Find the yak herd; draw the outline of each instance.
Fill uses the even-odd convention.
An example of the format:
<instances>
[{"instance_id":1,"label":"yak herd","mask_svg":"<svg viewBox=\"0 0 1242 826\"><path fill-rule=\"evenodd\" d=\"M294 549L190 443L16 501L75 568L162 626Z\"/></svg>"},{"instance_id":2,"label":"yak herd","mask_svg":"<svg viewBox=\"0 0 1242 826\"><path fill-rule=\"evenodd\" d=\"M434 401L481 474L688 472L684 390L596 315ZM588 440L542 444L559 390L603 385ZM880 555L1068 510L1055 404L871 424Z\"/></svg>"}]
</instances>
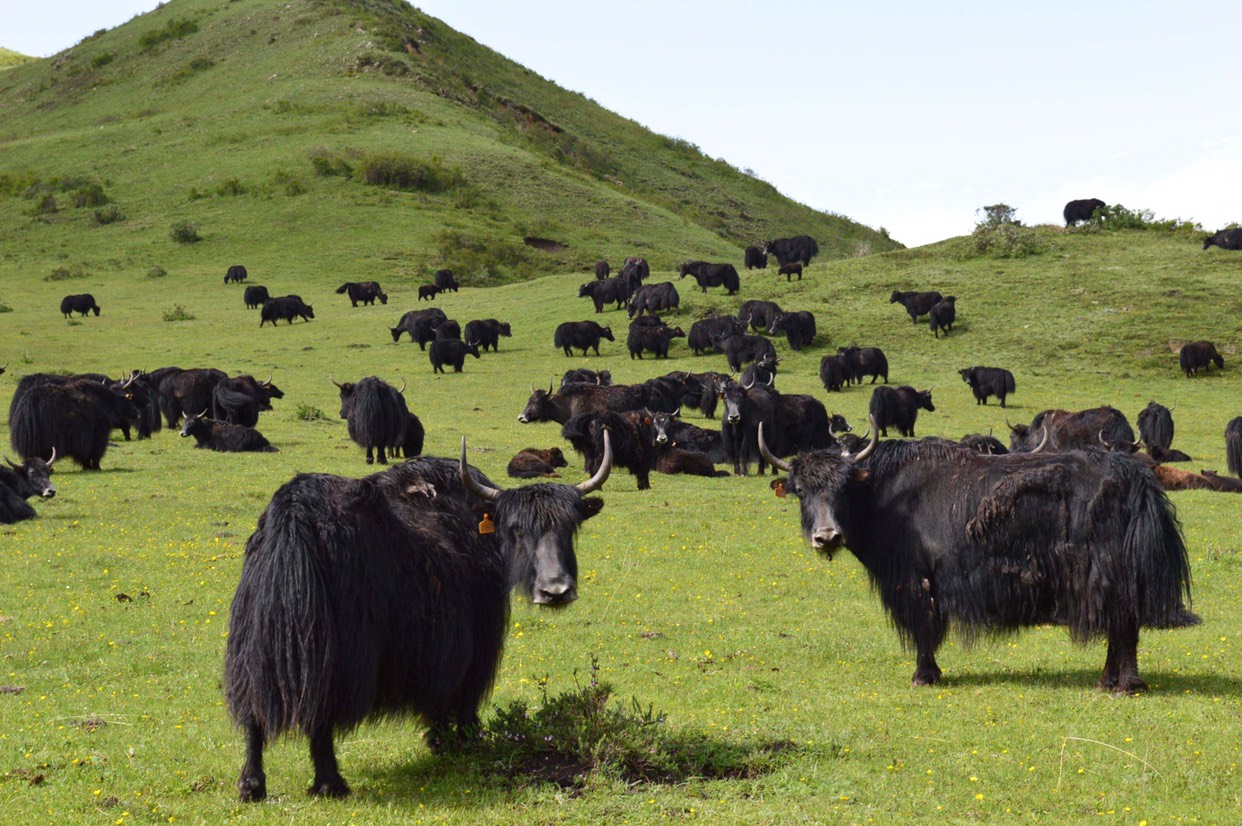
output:
<instances>
[{"instance_id":1,"label":"yak herd","mask_svg":"<svg viewBox=\"0 0 1242 826\"><path fill-rule=\"evenodd\" d=\"M869 428L862 437L814 396L777 390L781 359L771 338L782 334L790 351L814 348L818 332L812 312L745 300L736 315L713 314L682 329L661 319L681 304L674 282L650 283L648 262L633 256L615 277L604 260L578 292L596 311L627 309L629 356L666 358L677 337L696 355L723 354L729 371L673 371L633 385L614 385L609 370L570 369L558 385L532 389L518 422L554 422L583 463L587 480L577 485L548 481L569 465L560 447L524 449L508 463L510 477L543 480L505 491L467 463L464 437L458 459L422 456L425 431L400 390L375 377L340 383L341 416L368 463L405 460L361 479L302 472L275 492L248 541L230 617L223 679L227 705L247 741L238 790L244 802L265 798L264 747L292 730L308 737L314 772L310 793L340 798L350 792L336 761L334 736L376 716L413 715L424 721L432 749L449 748L471 735L499 664L513 589L540 605L561 609L577 599L576 531L604 506L595 495L616 466L627 469L645 491L653 473L686 473L712 477L772 468L774 493L799 498L803 533L828 558L845 546L860 560L902 640L918 655L912 683L927 686L942 679L934 654L951 628L968 637L1041 624L1064 624L1075 641L1108 640L1099 688L1121 694L1142 691L1136 651L1141 628L1192 625L1188 555L1165 490L1192 487L1242 492L1242 479L1179 471L1166 464L1190 458L1174 448L1172 410L1153 402L1138 415L1138 436L1118 409L1043 410L1029 423L1010 424L1009 444L979 433L957 442L935 437L913 440L919 410L934 411L931 389L889 385L889 360L878 347L846 346L822 357L819 377L830 394L871 378ZM125 376L31 374L19 380L10 409L11 445L24 462L0 469L0 523L35 517L28 498L54 496L53 465L66 456L85 469L98 469L114 428L146 438L166 424L204 449L275 452L254 426L283 392L268 380L211 369L164 368ZM436 307L406 312L389 332L418 343L438 373L496 349L511 325L490 318L460 324ZM819 246L801 235L745 249L746 269L766 268L771 255L787 279L802 278ZM926 315L935 338L954 330L957 297L933 291L892 291L914 323ZM569 358L617 340L611 327L587 320L556 325L552 343ZM243 300L267 322L314 319L313 309L295 294L272 298L262 286L250 285ZM999 367L973 366L958 370L979 405L1017 392L1013 372ZM686 261L677 275L733 297L743 286L733 264ZM1180 365L1189 378L1224 361L1210 341L1184 346ZM378 282L347 282L336 290L355 306L388 300ZM1225 430L1229 472L1242 477L1242 416ZM420 301L460 287L444 269L418 291ZM1104 203L1093 200L1067 203L1066 224L1088 219ZM92 295L66 296L61 312L100 313ZM1203 242L1237 250L1242 240L1234 230ZM720 423L706 428L681 419L687 409ZM233 265L224 282L242 284L247 270ZM891 428L910 440L879 440Z\"/></svg>"}]
</instances>

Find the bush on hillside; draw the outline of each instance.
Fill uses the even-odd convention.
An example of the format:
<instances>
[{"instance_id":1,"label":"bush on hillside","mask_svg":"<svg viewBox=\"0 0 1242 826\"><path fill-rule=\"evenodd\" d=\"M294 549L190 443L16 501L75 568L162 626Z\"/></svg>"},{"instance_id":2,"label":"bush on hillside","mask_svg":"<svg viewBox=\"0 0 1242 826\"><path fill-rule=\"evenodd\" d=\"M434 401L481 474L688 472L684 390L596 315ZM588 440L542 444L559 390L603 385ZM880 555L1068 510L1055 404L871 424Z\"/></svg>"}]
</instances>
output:
<instances>
[{"instance_id":1,"label":"bush on hillside","mask_svg":"<svg viewBox=\"0 0 1242 826\"><path fill-rule=\"evenodd\" d=\"M139 38L139 44L142 50L149 51L162 43L173 40L180 39L195 33L199 30L198 25L195 21L188 19L174 19L169 21L162 28L145 33Z\"/></svg>"},{"instance_id":2,"label":"bush on hillside","mask_svg":"<svg viewBox=\"0 0 1242 826\"><path fill-rule=\"evenodd\" d=\"M110 199L100 183L92 182L73 190L72 195L74 206L78 208L103 206L109 203Z\"/></svg>"},{"instance_id":3,"label":"bush on hillside","mask_svg":"<svg viewBox=\"0 0 1242 826\"><path fill-rule=\"evenodd\" d=\"M971 235L965 239L958 252L961 258L987 257L992 258L1022 258L1044 252L1048 245L1037 229L1023 226L1015 217L1017 209L1004 203L998 203L976 209L976 214L983 213Z\"/></svg>"},{"instance_id":4,"label":"bush on hillside","mask_svg":"<svg viewBox=\"0 0 1242 826\"><path fill-rule=\"evenodd\" d=\"M541 262L535 255L534 251L520 242L494 236L486 237L454 230L444 230L433 235L432 242L436 251L436 268L448 268L459 274L459 280L466 284L479 285L496 279L509 280L506 276L517 274L525 275L538 269Z\"/></svg>"},{"instance_id":5,"label":"bush on hillside","mask_svg":"<svg viewBox=\"0 0 1242 826\"><path fill-rule=\"evenodd\" d=\"M173 322L194 320L196 317L179 303L170 308L163 311L163 320L166 322Z\"/></svg>"},{"instance_id":6,"label":"bush on hillside","mask_svg":"<svg viewBox=\"0 0 1242 826\"><path fill-rule=\"evenodd\" d=\"M1066 231L1091 234L1107 231L1134 230L1192 234L1202 232L1202 227L1196 222L1179 219L1158 219L1151 210L1141 209L1132 210L1117 203L1096 211L1092 218Z\"/></svg>"},{"instance_id":7,"label":"bush on hillside","mask_svg":"<svg viewBox=\"0 0 1242 826\"><path fill-rule=\"evenodd\" d=\"M343 155L333 152L325 147L321 147L308 152L308 158L316 175L322 177L340 176L349 178L353 172L353 166L349 159Z\"/></svg>"},{"instance_id":8,"label":"bush on hillside","mask_svg":"<svg viewBox=\"0 0 1242 826\"><path fill-rule=\"evenodd\" d=\"M187 244L195 243L201 240L197 225L187 221L180 221L170 226L170 236L176 243Z\"/></svg>"},{"instance_id":9,"label":"bush on hillside","mask_svg":"<svg viewBox=\"0 0 1242 826\"><path fill-rule=\"evenodd\" d=\"M459 168L446 166L438 155L426 159L394 152L365 155L356 168L356 174L367 184L414 192L440 193L463 184L464 180Z\"/></svg>"},{"instance_id":10,"label":"bush on hillside","mask_svg":"<svg viewBox=\"0 0 1242 826\"><path fill-rule=\"evenodd\" d=\"M125 220L125 216L121 210L116 206L109 206L103 209L95 210L93 214L93 221L95 225L101 226L119 222Z\"/></svg>"},{"instance_id":11,"label":"bush on hillside","mask_svg":"<svg viewBox=\"0 0 1242 826\"><path fill-rule=\"evenodd\" d=\"M49 282L53 282L66 280L87 278L91 275L82 264L77 264L72 267L57 267L47 276L43 280Z\"/></svg>"},{"instance_id":12,"label":"bush on hillside","mask_svg":"<svg viewBox=\"0 0 1242 826\"><path fill-rule=\"evenodd\" d=\"M168 274L166 269L159 265L153 265L149 270L147 274L147 279L153 279L165 277Z\"/></svg>"}]
</instances>

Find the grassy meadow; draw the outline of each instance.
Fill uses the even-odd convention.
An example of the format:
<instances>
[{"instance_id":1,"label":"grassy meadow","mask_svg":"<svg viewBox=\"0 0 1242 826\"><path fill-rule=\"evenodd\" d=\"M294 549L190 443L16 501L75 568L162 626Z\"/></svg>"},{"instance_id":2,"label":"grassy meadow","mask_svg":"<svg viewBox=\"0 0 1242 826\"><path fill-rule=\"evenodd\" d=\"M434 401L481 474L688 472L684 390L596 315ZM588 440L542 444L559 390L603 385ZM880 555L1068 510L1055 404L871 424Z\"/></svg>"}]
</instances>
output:
<instances>
[{"instance_id":1,"label":"grassy meadow","mask_svg":"<svg viewBox=\"0 0 1242 826\"><path fill-rule=\"evenodd\" d=\"M0 267L3 341L10 371L0 379L0 409L6 409L17 377L33 371L209 366L273 377L286 394L259 423L279 454L229 455L199 451L172 432L111 447L98 474L58 463L58 498L35 504L40 518L0 530L0 618L5 692L0 697L0 809L25 822L622 822L908 822L929 814L948 822L1226 823L1239 810L1238 740L1242 512L1235 496L1203 492L1173 494L1191 553L1199 628L1144 632L1139 655L1150 693L1119 699L1094 690L1105 647L1075 648L1061 628L1041 628L966 650L952 641L940 652L945 681L933 689L911 689L912 658L899 645L853 556L823 562L799 537L796 502L772 497L766 478L655 477L645 493L621 470L605 486L606 508L580 533L581 599L564 612L540 611L518 599L492 703L499 706L575 689L595 659L617 702L654 707L672 730L724 746L793 741L771 772L748 779L636 785L594 774L578 789L507 779L484 761L432 757L411 723L374 723L339 741L342 770L355 792L344 802L309 800L306 743L295 738L268 748L269 801L244 807L235 798L243 744L223 709L220 682L227 614L246 538L274 490L299 470L360 476L370 470L347 436L329 375L409 380L406 396L427 427L426 453L452 455L465 434L473 462L498 481L517 448L561 444L557 425L516 422L529 391L571 366L609 367L622 383L677 369L724 369L723 356L692 358L681 340L668 362L631 361L618 341L597 357L566 359L551 343L556 323L595 315L576 294L579 272L440 296L435 303L460 320L493 316L513 323L514 336L457 375L435 376L416 344L392 344L387 327L415 303L417 279L385 279L390 304L353 309L333 288L368 272L250 266L250 281L301 294L315 307L316 320L260 330L237 285L222 285L224 265L177 264L159 278L138 267L64 282L31 277L10 248ZM1176 406L1177 446L1196 457L1192 467L1223 467L1223 424L1239 412L1237 257L1199 249L1193 237L1150 233L1069 234L1046 227L1044 253L1017 260L961 257L961 239L918 250L812 265L802 283L747 272L740 296L701 295L683 280L681 323L757 296L816 313L821 337L812 352L783 354L781 389L812 393L857 424L865 421L867 387L830 395L818 384L817 361L830 347L854 341L886 349L894 382L934 387L937 411L919 416L920 435L996 431L1052 405L1074 409L1111 402L1133 418L1150 397ZM893 288L934 287L958 295L959 321L940 341L886 299ZM955 369L977 363L1011 366L1019 387L1007 410L977 406ZM1179 373L1170 342L1213 337L1225 352L1227 369L1190 381ZM65 291L95 293L103 315L65 321L56 308ZM624 313L608 312L601 319L624 331ZM193 320L162 320L178 304Z\"/></svg>"}]
</instances>

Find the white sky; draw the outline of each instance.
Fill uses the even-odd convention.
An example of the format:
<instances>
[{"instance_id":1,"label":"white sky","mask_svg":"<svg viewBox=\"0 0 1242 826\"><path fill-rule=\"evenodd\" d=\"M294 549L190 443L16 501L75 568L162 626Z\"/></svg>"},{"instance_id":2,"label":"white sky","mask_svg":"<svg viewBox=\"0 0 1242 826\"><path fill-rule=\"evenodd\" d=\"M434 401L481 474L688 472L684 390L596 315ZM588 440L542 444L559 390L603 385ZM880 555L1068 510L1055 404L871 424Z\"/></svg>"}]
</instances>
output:
<instances>
[{"instance_id":1,"label":"white sky","mask_svg":"<svg viewBox=\"0 0 1242 826\"><path fill-rule=\"evenodd\" d=\"M799 201L879 227L912 246L970 232L977 208L1003 200L1027 223L1059 222L1065 200L1092 197L1203 223L1210 231L1242 218L1242 109L1234 99L1242 79L1238 40L1242 2L1083 2L999 3L803 0L632 0L608 4L578 0L419 0L414 5L551 80L663 134L684 138L740 168L748 168ZM58 52L100 28L111 28L158 4L152 0L0 0L0 46L42 57Z\"/></svg>"}]
</instances>

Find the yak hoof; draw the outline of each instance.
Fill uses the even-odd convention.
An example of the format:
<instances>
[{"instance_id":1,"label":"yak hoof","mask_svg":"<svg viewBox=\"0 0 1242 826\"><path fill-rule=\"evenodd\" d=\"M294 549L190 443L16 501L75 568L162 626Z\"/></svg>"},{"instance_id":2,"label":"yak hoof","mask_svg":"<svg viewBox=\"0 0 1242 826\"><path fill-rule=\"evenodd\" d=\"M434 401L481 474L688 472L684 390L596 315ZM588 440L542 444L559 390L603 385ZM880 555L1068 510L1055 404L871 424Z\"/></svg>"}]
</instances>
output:
<instances>
[{"instance_id":1,"label":"yak hoof","mask_svg":"<svg viewBox=\"0 0 1242 826\"><path fill-rule=\"evenodd\" d=\"M1148 684L1136 674L1120 678L1109 676L1102 676L1097 685L1098 690L1108 691L1115 695L1136 695L1148 690Z\"/></svg>"},{"instance_id":2,"label":"yak hoof","mask_svg":"<svg viewBox=\"0 0 1242 826\"><path fill-rule=\"evenodd\" d=\"M921 687L930 686L940 681L941 673L937 670L928 672L916 671L911 682L912 687Z\"/></svg>"},{"instance_id":3,"label":"yak hoof","mask_svg":"<svg viewBox=\"0 0 1242 826\"><path fill-rule=\"evenodd\" d=\"M247 776L243 775L238 782L239 797L242 802L258 802L264 800L267 794L266 789L265 777L261 775L257 776Z\"/></svg>"},{"instance_id":4,"label":"yak hoof","mask_svg":"<svg viewBox=\"0 0 1242 826\"><path fill-rule=\"evenodd\" d=\"M319 797L342 798L347 797L350 793L349 786L343 778L338 775L323 782L317 779L308 790L308 794Z\"/></svg>"}]
</instances>

